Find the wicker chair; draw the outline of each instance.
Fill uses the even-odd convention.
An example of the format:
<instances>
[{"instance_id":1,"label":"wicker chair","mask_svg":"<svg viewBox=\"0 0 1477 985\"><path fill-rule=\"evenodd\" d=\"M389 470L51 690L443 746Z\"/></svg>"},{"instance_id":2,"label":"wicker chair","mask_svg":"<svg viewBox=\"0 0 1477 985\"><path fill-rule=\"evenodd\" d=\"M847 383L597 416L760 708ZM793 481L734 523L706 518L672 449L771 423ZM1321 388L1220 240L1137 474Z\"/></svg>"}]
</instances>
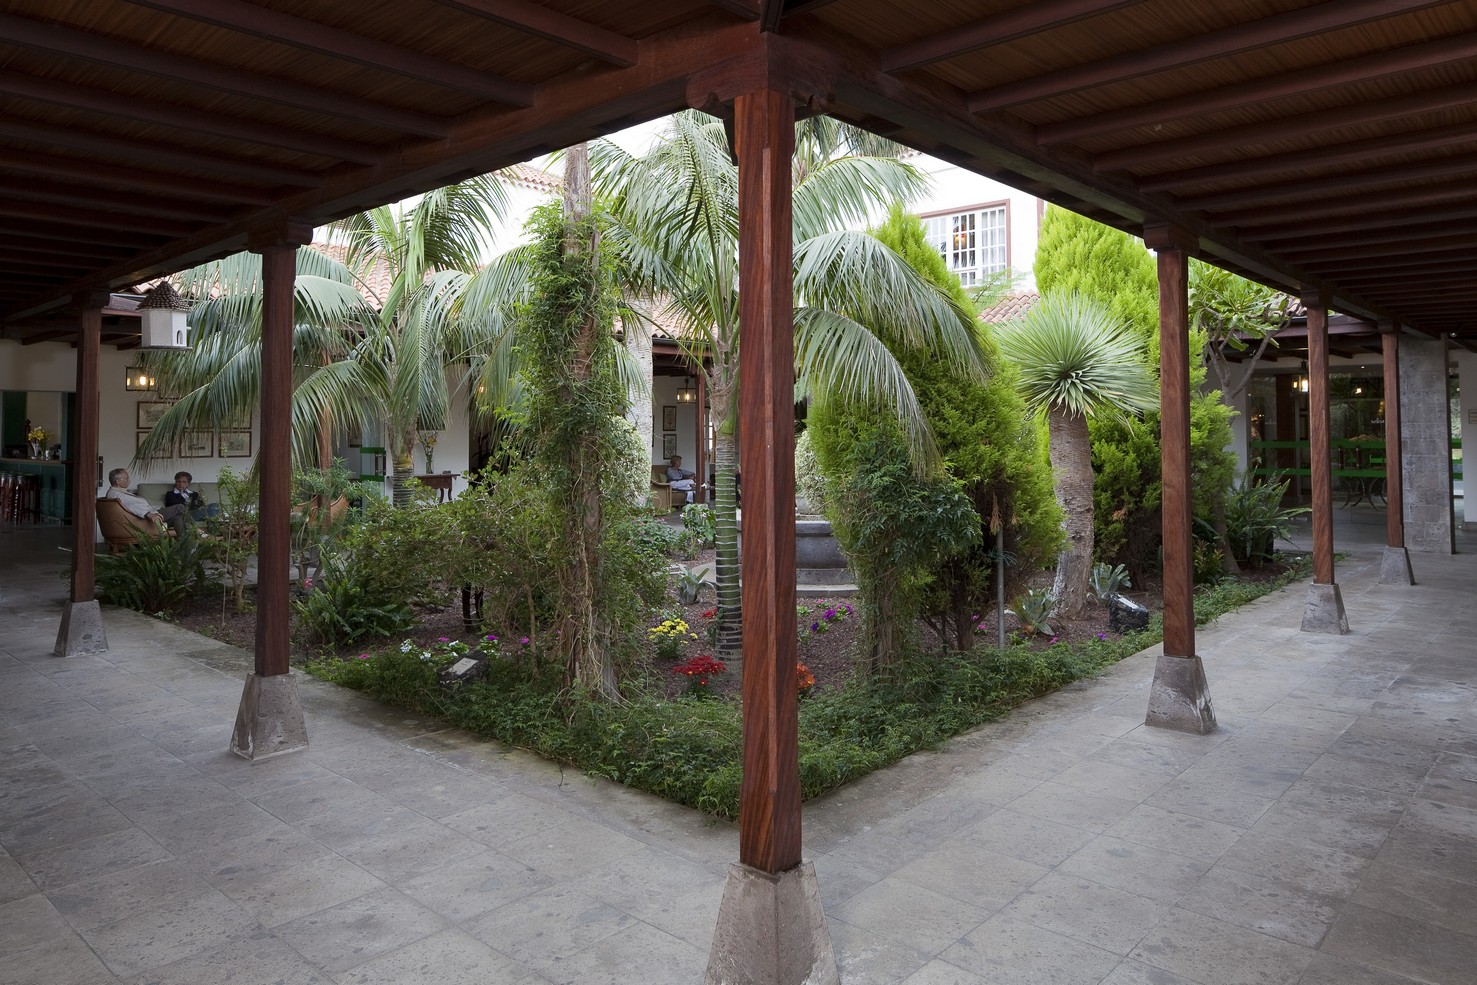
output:
<instances>
[{"instance_id":1,"label":"wicker chair","mask_svg":"<svg viewBox=\"0 0 1477 985\"><path fill-rule=\"evenodd\" d=\"M664 463L651 465L651 498L659 507L670 508L685 506L687 502L686 493L681 490L672 489L666 473L668 466Z\"/></svg>"},{"instance_id":2,"label":"wicker chair","mask_svg":"<svg viewBox=\"0 0 1477 985\"><path fill-rule=\"evenodd\" d=\"M175 536L172 529L160 526L148 519L138 517L131 513L116 499L101 498L96 500L96 518L104 540L113 554L120 554L123 548L135 546L141 538L156 540L161 536Z\"/></svg>"}]
</instances>

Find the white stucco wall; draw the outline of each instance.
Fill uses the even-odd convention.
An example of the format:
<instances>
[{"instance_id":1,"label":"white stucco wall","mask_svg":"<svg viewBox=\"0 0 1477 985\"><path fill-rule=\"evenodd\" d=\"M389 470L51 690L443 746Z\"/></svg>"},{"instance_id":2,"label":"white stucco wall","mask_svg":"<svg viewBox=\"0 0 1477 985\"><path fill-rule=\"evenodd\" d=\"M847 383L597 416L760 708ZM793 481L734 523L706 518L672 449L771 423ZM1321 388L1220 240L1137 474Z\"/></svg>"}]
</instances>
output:
<instances>
[{"instance_id":1,"label":"white stucco wall","mask_svg":"<svg viewBox=\"0 0 1477 985\"><path fill-rule=\"evenodd\" d=\"M1032 269L1039 238L1042 203L1036 197L941 160L923 155L914 159L914 163L932 179L933 187L927 198L915 204L911 210L919 215L947 211L961 211L969 208L1006 203L1008 218L1008 262L1016 278L1013 291L1030 293L1036 289Z\"/></svg>"}]
</instances>

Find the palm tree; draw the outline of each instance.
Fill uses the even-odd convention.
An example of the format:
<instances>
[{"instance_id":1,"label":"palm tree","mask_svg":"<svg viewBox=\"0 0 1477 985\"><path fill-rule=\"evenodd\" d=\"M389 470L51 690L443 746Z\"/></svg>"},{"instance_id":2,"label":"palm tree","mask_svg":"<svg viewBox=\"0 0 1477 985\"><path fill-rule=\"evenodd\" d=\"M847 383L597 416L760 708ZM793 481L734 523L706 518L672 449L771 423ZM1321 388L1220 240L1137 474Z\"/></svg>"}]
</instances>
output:
<instances>
[{"instance_id":1,"label":"palm tree","mask_svg":"<svg viewBox=\"0 0 1477 985\"><path fill-rule=\"evenodd\" d=\"M416 431L444 428L451 394L467 380L448 381L448 369L470 370L470 354L499 329L491 315L455 305L505 205L502 187L496 176L484 176L427 193L407 208L386 205L330 225L330 240L342 244L343 261L309 247L298 250L295 288L293 447L296 462L320 460L332 440L377 419L385 429L392 466L392 487L397 505L407 499ZM161 392L182 395L138 451L139 461L167 458L184 430L235 427L250 420L260 400L261 272L257 254L239 254L179 274L182 292L202 299L193 312L196 346L190 351L148 354L147 363L156 371Z\"/></svg>"},{"instance_id":2,"label":"palm tree","mask_svg":"<svg viewBox=\"0 0 1477 985\"><path fill-rule=\"evenodd\" d=\"M968 315L875 238L845 227L864 224L876 209L917 197L926 181L917 170L893 157L859 153L897 147L832 120L814 119L797 126L793 202L797 396L822 392L835 399L880 398L904 423L914 455L921 463L935 455L924 416L902 371L888 349L889 342L906 349L926 348L961 372L981 375L984 369ZM659 301L691 365L705 373L715 431L717 570L721 653L731 658L739 651L740 607L735 489L738 367L738 175L722 122L697 111L676 114L651 151L635 157L607 140L593 145L590 157L597 188L609 198L615 224L609 234L621 253L631 288Z\"/></svg>"},{"instance_id":3,"label":"palm tree","mask_svg":"<svg viewBox=\"0 0 1477 985\"><path fill-rule=\"evenodd\" d=\"M1080 615L1086 602L1094 545L1093 516L1093 473L1087 419L1095 415L1137 413L1157 407L1158 392L1153 376L1141 360L1141 346L1128 326L1115 318L1105 306L1072 292L1044 295L1023 320L1008 326L998 334L999 349L1020 368L1019 386L1027 403L1046 414L1056 495L1064 513L1066 544L1058 558L1053 592L1056 613L1074 618Z\"/></svg>"}]
</instances>

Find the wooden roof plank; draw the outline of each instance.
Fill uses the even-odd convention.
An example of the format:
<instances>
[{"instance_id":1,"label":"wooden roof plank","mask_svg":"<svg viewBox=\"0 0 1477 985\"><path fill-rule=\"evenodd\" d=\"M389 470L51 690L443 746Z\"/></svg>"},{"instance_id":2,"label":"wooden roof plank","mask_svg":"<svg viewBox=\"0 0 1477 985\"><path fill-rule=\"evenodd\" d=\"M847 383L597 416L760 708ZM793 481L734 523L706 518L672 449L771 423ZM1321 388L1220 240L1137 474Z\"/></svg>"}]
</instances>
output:
<instances>
[{"instance_id":1,"label":"wooden roof plank","mask_svg":"<svg viewBox=\"0 0 1477 985\"><path fill-rule=\"evenodd\" d=\"M883 71L893 73L909 70L1017 39L1144 2L1144 0L1043 0L975 20L967 25L956 27L882 50L879 54L879 65Z\"/></svg>"},{"instance_id":2,"label":"wooden roof plank","mask_svg":"<svg viewBox=\"0 0 1477 985\"><path fill-rule=\"evenodd\" d=\"M1299 181L1266 184L1233 190L1179 198L1179 207L1193 211L1214 211L1225 208L1253 205L1300 197L1326 197L1329 192L1368 189L1404 182L1477 173L1477 155L1467 155L1414 164L1343 173Z\"/></svg>"},{"instance_id":3,"label":"wooden roof plank","mask_svg":"<svg viewBox=\"0 0 1477 985\"><path fill-rule=\"evenodd\" d=\"M1323 218L1362 215L1371 205L1367 195L1349 195L1249 208L1236 212L1223 212L1207 216L1207 224L1216 227L1252 228L1262 226L1284 226L1299 221L1310 221ZM1439 185L1402 189L1391 189L1381 192L1378 207L1385 209L1399 207L1444 206L1454 202L1465 203L1477 198L1477 188L1469 182L1453 182Z\"/></svg>"},{"instance_id":4,"label":"wooden roof plank","mask_svg":"<svg viewBox=\"0 0 1477 985\"><path fill-rule=\"evenodd\" d=\"M584 53L616 67L629 67L637 63L638 45L633 39L525 0L437 0L443 4Z\"/></svg>"},{"instance_id":5,"label":"wooden roof plank","mask_svg":"<svg viewBox=\"0 0 1477 985\"><path fill-rule=\"evenodd\" d=\"M105 212L92 208L79 208L19 201L11 197L0 197L0 216L37 220L43 222L67 222L81 225L124 230L133 230L171 237L186 236L200 228L199 224L145 216L137 213Z\"/></svg>"},{"instance_id":6,"label":"wooden roof plank","mask_svg":"<svg viewBox=\"0 0 1477 985\"><path fill-rule=\"evenodd\" d=\"M134 189L168 193L176 201L193 199L226 202L237 205L268 205L274 199L264 189L202 180L183 182L177 176L113 165L101 169L95 161L66 158L54 155L16 151L0 148L0 168L53 177L66 177L91 187Z\"/></svg>"},{"instance_id":7,"label":"wooden roof plank","mask_svg":"<svg viewBox=\"0 0 1477 985\"><path fill-rule=\"evenodd\" d=\"M1327 0L1321 4L1268 17L1259 18L1231 27L1142 49L1131 51L971 93L968 107L975 113L988 112L1185 66L1270 45L1286 43L1328 31L1351 27L1403 13L1446 4L1450 0Z\"/></svg>"},{"instance_id":8,"label":"wooden roof plank","mask_svg":"<svg viewBox=\"0 0 1477 985\"><path fill-rule=\"evenodd\" d=\"M1384 78L1418 69L1433 68L1477 58L1477 35L1459 35L1364 55L1356 59L1341 59L1288 73L1280 73L1238 84L1193 92L1039 126L1036 137L1043 146L1080 141L1085 138L1256 105L1273 100Z\"/></svg>"},{"instance_id":9,"label":"wooden roof plank","mask_svg":"<svg viewBox=\"0 0 1477 985\"><path fill-rule=\"evenodd\" d=\"M0 13L0 35L6 42L192 85L197 85L364 123L407 134L438 139L446 135L447 125L437 117L388 106L355 96L288 80L251 73L61 26L48 24Z\"/></svg>"},{"instance_id":10,"label":"wooden roof plank","mask_svg":"<svg viewBox=\"0 0 1477 985\"><path fill-rule=\"evenodd\" d=\"M205 204L175 197L165 198L137 195L124 196L120 194L35 181L16 184L6 189L6 194L14 200L70 206L106 211L125 209L131 214L175 219L204 224L227 221L237 210L224 209L217 205Z\"/></svg>"},{"instance_id":11,"label":"wooden roof plank","mask_svg":"<svg viewBox=\"0 0 1477 985\"><path fill-rule=\"evenodd\" d=\"M292 15L235 0L129 0L135 4L332 57L353 62L447 88L466 92L511 105L526 106L532 103L532 87L396 45Z\"/></svg>"}]
</instances>

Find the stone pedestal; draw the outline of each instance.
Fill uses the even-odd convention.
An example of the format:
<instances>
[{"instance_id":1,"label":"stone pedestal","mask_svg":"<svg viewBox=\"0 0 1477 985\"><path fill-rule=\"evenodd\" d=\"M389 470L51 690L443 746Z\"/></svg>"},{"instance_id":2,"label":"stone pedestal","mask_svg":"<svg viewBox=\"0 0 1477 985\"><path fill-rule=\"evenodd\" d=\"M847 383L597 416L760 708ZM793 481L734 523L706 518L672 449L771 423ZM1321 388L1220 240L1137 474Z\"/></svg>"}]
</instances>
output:
<instances>
[{"instance_id":1,"label":"stone pedestal","mask_svg":"<svg viewBox=\"0 0 1477 985\"><path fill-rule=\"evenodd\" d=\"M66 657L105 652L109 649L98 600L82 602L66 601L53 653L54 657Z\"/></svg>"},{"instance_id":2,"label":"stone pedestal","mask_svg":"<svg viewBox=\"0 0 1477 985\"><path fill-rule=\"evenodd\" d=\"M297 691L296 678L290 674L262 676L252 672L246 679L231 742L231 751L247 759L256 760L305 749L308 745L305 722Z\"/></svg>"},{"instance_id":3,"label":"stone pedestal","mask_svg":"<svg viewBox=\"0 0 1477 985\"><path fill-rule=\"evenodd\" d=\"M1145 722L1149 726L1203 735L1212 732L1217 725L1201 657L1161 654L1157 660L1151 688L1148 711Z\"/></svg>"},{"instance_id":4,"label":"stone pedestal","mask_svg":"<svg viewBox=\"0 0 1477 985\"><path fill-rule=\"evenodd\" d=\"M1302 632L1311 632L1343 635L1349 632L1347 617L1338 584L1323 584L1313 583L1310 587L1301 627Z\"/></svg>"},{"instance_id":5,"label":"stone pedestal","mask_svg":"<svg viewBox=\"0 0 1477 985\"><path fill-rule=\"evenodd\" d=\"M785 872L773 875L736 862L729 867L704 985L839 985L840 980L812 863L804 862Z\"/></svg>"},{"instance_id":6,"label":"stone pedestal","mask_svg":"<svg viewBox=\"0 0 1477 985\"><path fill-rule=\"evenodd\" d=\"M1411 585L1415 584L1407 548L1386 546L1383 552L1379 584L1392 585Z\"/></svg>"}]
</instances>

